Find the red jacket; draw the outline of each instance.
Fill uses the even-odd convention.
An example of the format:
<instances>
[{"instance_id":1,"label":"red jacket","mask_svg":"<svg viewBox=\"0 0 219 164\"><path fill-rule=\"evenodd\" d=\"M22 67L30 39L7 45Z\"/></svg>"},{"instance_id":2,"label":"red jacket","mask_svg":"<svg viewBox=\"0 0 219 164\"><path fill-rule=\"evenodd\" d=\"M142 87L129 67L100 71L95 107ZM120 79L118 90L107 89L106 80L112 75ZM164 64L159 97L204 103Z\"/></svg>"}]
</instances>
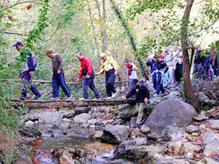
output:
<instances>
[{"instance_id":1,"label":"red jacket","mask_svg":"<svg viewBox=\"0 0 219 164\"><path fill-rule=\"evenodd\" d=\"M89 75L91 76L93 72L93 69L92 62L89 58L85 57L84 56L81 60L81 65L80 70L78 76L79 80L80 79L84 76Z\"/></svg>"}]
</instances>

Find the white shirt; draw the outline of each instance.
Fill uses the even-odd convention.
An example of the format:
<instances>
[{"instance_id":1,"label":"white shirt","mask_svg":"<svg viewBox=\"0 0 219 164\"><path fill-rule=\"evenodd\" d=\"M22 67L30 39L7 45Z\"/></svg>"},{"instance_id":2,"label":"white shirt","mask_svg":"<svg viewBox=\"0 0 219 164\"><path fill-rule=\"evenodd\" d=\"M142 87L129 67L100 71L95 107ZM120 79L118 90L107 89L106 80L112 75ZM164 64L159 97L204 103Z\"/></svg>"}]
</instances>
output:
<instances>
[{"instance_id":1,"label":"white shirt","mask_svg":"<svg viewBox=\"0 0 219 164\"><path fill-rule=\"evenodd\" d=\"M137 68L135 64L132 63L132 70L131 75L128 77L131 79L138 79L137 75L137 71L133 71L133 69L136 69Z\"/></svg>"}]
</instances>

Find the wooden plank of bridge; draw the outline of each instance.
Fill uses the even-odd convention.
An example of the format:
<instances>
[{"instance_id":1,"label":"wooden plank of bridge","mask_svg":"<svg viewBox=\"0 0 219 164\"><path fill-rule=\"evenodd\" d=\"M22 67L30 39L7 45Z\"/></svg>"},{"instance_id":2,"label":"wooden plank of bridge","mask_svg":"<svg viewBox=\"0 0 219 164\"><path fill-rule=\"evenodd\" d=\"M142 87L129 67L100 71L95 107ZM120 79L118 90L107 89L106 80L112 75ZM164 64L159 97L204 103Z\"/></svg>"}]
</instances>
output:
<instances>
[{"instance_id":1,"label":"wooden plank of bridge","mask_svg":"<svg viewBox=\"0 0 219 164\"><path fill-rule=\"evenodd\" d=\"M132 103L135 101L131 99L103 99L101 100L87 100L83 101L77 100L60 100L56 101L48 100L28 100L21 102L23 101L17 100L12 100L15 104L15 106L19 106L24 105L26 108L31 109L37 109L56 108L67 108L72 109L76 107L80 107L97 106L113 106L123 104L127 104Z\"/></svg>"}]
</instances>

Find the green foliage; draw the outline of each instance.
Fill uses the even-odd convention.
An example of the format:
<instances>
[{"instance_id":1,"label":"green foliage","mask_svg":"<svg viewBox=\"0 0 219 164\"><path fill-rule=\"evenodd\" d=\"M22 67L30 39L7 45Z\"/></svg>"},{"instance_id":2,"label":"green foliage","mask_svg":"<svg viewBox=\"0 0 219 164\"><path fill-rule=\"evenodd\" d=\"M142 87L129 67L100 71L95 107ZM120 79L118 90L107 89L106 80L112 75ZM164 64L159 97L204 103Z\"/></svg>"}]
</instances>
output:
<instances>
[{"instance_id":1,"label":"green foliage","mask_svg":"<svg viewBox=\"0 0 219 164\"><path fill-rule=\"evenodd\" d=\"M25 44L28 48L33 49L34 49L34 42L35 44L38 40L42 39L42 36L45 29L49 26L48 23L48 18L49 4L49 0L43 0L41 4L42 5L39 11L40 12L37 23L36 27L29 33L28 37L25 41Z\"/></svg>"},{"instance_id":2,"label":"green foliage","mask_svg":"<svg viewBox=\"0 0 219 164\"><path fill-rule=\"evenodd\" d=\"M152 49L153 49L155 42L155 40L151 37L146 37L144 40L144 41L138 49L138 52L141 58L142 59L143 59L147 58L149 54L148 54L151 50Z\"/></svg>"},{"instance_id":3,"label":"green foliage","mask_svg":"<svg viewBox=\"0 0 219 164\"><path fill-rule=\"evenodd\" d=\"M166 8L172 8L174 5L175 0L161 0L163 1L157 0L139 0L127 10L126 16L131 19L134 19L135 18L137 14L141 14L143 12L147 9L149 9L153 11L151 12L157 12L161 9Z\"/></svg>"},{"instance_id":4,"label":"green foliage","mask_svg":"<svg viewBox=\"0 0 219 164\"><path fill-rule=\"evenodd\" d=\"M17 115L17 111L16 113L15 109L6 109L0 108L0 126L1 130L5 131L12 130L16 129L17 128L19 124L19 120Z\"/></svg>"}]
</instances>

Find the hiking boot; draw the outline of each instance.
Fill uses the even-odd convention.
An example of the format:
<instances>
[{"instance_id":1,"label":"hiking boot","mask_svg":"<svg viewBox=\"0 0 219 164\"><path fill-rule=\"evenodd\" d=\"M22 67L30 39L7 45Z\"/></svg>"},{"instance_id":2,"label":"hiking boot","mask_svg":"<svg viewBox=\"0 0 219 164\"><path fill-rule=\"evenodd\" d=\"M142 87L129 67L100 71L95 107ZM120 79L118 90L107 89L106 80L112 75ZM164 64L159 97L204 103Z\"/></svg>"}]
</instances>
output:
<instances>
[{"instance_id":1,"label":"hiking boot","mask_svg":"<svg viewBox=\"0 0 219 164\"><path fill-rule=\"evenodd\" d=\"M82 98L80 98L79 101L84 101L88 99Z\"/></svg>"},{"instance_id":2,"label":"hiking boot","mask_svg":"<svg viewBox=\"0 0 219 164\"><path fill-rule=\"evenodd\" d=\"M107 97L106 100L110 100L114 98L112 97Z\"/></svg>"},{"instance_id":3,"label":"hiking boot","mask_svg":"<svg viewBox=\"0 0 219 164\"><path fill-rule=\"evenodd\" d=\"M140 128L141 125L137 123L135 123L135 126L134 124L133 129L138 128Z\"/></svg>"},{"instance_id":4,"label":"hiking boot","mask_svg":"<svg viewBox=\"0 0 219 164\"><path fill-rule=\"evenodd\" d=\"M117 96L119 93L119 91L118 91L112 94L112 96L113 98Z\"/></svg>"},{"instance_id":5,"label":"hiking boot","mask_svg":"<svg viewBox=\"0 0 219 164\"><path fill-rule=\"evenodd\" d=\"M102 98L95 98L91 99L95 101L96 100L102 100Z\"/></svg>"},{"instance_id":6,"label":"hiking boot","mask_svg":"<svg viewBox=\"0 0 219 164\"><path fill-rule=\"evenodd\" d=\"M65 100L72 100L72 101L76 99L72 96L69 97Z\"/></svg>"},{"instance_id":7,"label":"hiking boot","mask_svg":"<svg viewBox=\"0 0 219 164\"><path fill-rule=\"evenodd\" d=\"M55 97L55 98L50 99L53 101L59 101L61 99L59 97Z\"/></svg>"},{"instance_id":8,"label":"hiking boot","mask_svg":"<svg viewBox=\"0 0 219 164\"><path fill-rule=\"evenodd\" d=\"M26 98L25 97L21 97L20 99L21 101L25 101Z\"/></svg>"},{"instance_id":9,"label":"hiking boot","mask_svg":"<svg viewBox=\"0 0 219 164\"><path fill-rule=\"evenodd\" d=\"M37 95L32 99L34 100L38 100L41 96L42 95Z\"/></svg>"}]
</instances>

